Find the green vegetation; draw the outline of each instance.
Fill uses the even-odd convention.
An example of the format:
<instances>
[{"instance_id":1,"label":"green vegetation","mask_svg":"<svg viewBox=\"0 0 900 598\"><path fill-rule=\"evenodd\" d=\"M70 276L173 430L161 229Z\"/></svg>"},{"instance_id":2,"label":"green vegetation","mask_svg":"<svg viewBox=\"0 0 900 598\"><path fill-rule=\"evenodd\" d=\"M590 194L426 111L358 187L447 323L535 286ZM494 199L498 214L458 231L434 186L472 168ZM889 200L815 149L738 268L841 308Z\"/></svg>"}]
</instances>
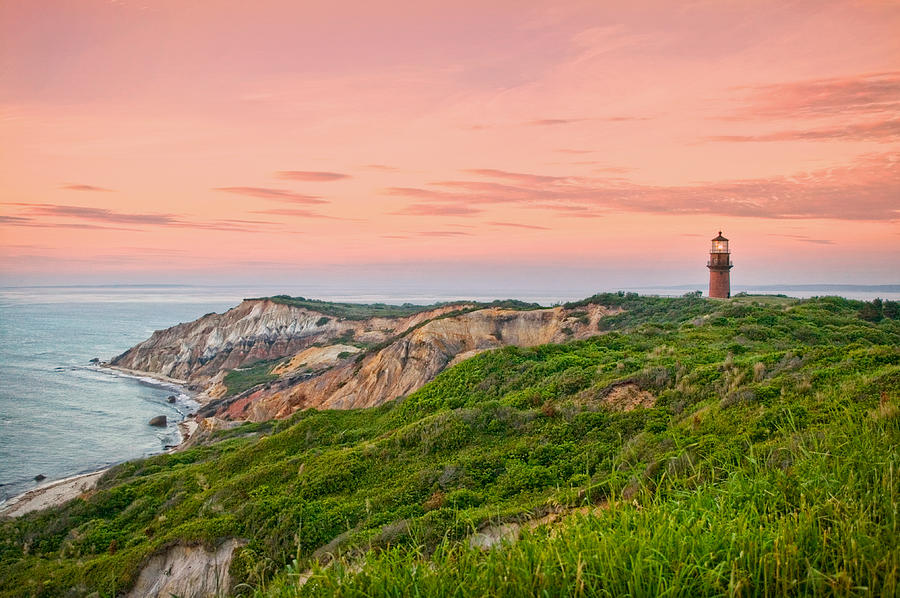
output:
<instances>
[{"instance_id":1,"label":"green vegetation","mask_svg":"<svg viewBox=\"0 0 900 598\"><path fill-rule=\"evenodd\" d=\"M430 305L416 305L409 303L394 305L382 303L367 304L334 302L283 295L276 296L250 299L255 300L267 299L273 302L316 311L337 318L352 320L362 320L374 317L394 318L411 316L421 312L436 309L448 304L438 303ZM321 326L328 322L328 318L319 318L317 325Z\"/></svg>"},{"instance_id":2,"label":"green vegetation","mask_svg":"<svg viewBox=\"0 0 900 598\"><path fill-rule=\"evenodd\" d=\"M231 536L247 540L230 568L242 591L260 596L778 595L896 595L900 562L898 455L900 440L900 323L882 310L879 321L863 319L865 303L830 297L804 301L750 297L715 302L694 297L663 299L616 294L599 301L626 311L608 318L605 334L583 341L525 349L510 347L482 354L448 369L416 393L373 410L300 412L288 420L245 425L219 433L210 445L119 465L102 478L99 490L86 500L0 524L0 596L52 596L96 592L108 597L131 586L144 558L178 542L214 544ZM477 528L581 510L552 526L526 531L517 543L483 553L465 541ZM653 405L623 412L615 399L623 388L653 395ZM300 574L309 568L313 576L302 586Z\"/></svg>"},{"instance_id":3,"label":"green vegetation","mask_svg":"<svg viewBox=\"0 0 900 598\"><path fill-rule=\"evenodd\" d=\"M799 431L787 423L779 431L792 440L786 444L773 443L764 452L722 462L683 460L685 472L669 466L655 485L643 485L635 498L640 508L626 501L613 501L591 516L577 516L555 528L526 532L516 544L486 553L462 543L442 542L428 560L429 566L414 566L425 561L422 549L401 547L367 555L359 573L349 568L347 561L330 568L317 567L301 593L292 568L259 596L382 596L387 595L458 596L595 596L856 595L897 596L898 550L896 512L896 456L889 453L896 440L896 423L858 415L848 419L846 427L830 426L826 434ZM718 484L710 483L716 465L729 468L729 476Z\"/></svg>"},{"instance_id":4,"label":"green vegetation","mask_svg":"<svg viewBox=\"0 0 900 598\"><path fill-rule=\"evenodd\" d=\"M500 307L508 309L541 309L541 305L514 300L499 300L488 303L482 302L448 302L425 305L418 305L407 303L396 305L381 303L367 304L335 302L284 295L277 295L271 297L255 298L246 300L258 300L267 299L276 303L294 306L322 313L333 317L350 320L363 320L374 317L396 318L412 316L419 313L453 305L457 305L461 308L468 306L474 306L478 309L488 307ZM328 321L325 317L318 319L317 326L323 326Z\"/></svg>"},{"instance_id":5,"label":"green vegetation","mask_svg":"<svg viewBox=\"0 0 900 598\"><path fill-rule=\"evenodd\" d=\"M896 319L900 316L900 303L892 301L882 301L879 297L870 302L867 302L860 308L859 317L865 320L875 322L879 321L885 318Z\"/></svg>"},{"instance_id":6,"label":"green vegetation","mask_svg":"<svg viewBox=\"0 0 900 598\"><path fill-rule=\"evenodd\" d=\"M225 396L234 396L244 392L258 385L265 384L278 379L277 375L271 373L271 370L277 365L287 360L281 358L270 360L261 360L240 368L228 371L223 379L223 383L227 390Z\"/></svg>"}]
</instances>

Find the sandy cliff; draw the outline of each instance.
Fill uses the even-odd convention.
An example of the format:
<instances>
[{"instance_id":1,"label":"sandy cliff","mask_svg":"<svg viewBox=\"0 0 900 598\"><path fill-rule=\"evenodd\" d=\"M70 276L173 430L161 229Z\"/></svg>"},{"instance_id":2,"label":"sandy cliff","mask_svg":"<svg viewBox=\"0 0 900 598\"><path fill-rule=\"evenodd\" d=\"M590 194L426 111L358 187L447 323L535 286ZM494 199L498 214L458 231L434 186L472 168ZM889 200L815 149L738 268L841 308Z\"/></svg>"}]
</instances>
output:
<instances>
[{"instance_id":1,"label":"sandy cliff","mask_svg":"<svg viewBox=\"0 0 900 598\"><path fill-rule=\"evenodd\" d=\"M445 368L482 351L509 345L531 346L588 337L598 333L597 321L612 312L604 306L590 305L574 309L561 308L524 310L446 306L404 318L372 318L365 320L345 320L267 300L248 300L228 312L204 316L196 321L154 333L151 338L113 360L113 365L187 380L206 391L200 397L207 402L200 414L217 418L259 421L283 417L307 407L344 409L375 406L417 390ZM276 380L230 397L222 383L224 372L259 360L290 356L270 370Z\"/></svg>"},{"instance_id":2,"label":"sandy cliff","mask_svg":"<svg viewBox=\"0 0 900 598\"><path fill-rule=\"evenodd\" d=\"M381 342L423 321L460 307L448 306L402 318L374 318L359 321L339 319L314 311L262 299L244 301L236 307L221 314L211 313L193 321L155 332L150 338L111 360L110 365L185 381L196 387L205 387L216 374L257 361L291 356L313 345L349 335L355 340L376 343Z\"/></svg>"},{"instance_id":3,"label":"sandy cliff","mask_svg":"<svg viewBox=\"0 0 900 598\"><path fill-rule=\"evenodd\" d=\"M578 319L562 308L525 311L486 309L431 321L378 351L367 353L360 363L350 360L317 376L280 388L259 391L228 405L222 414L233 418L257 420L285 417L297 410L308 407L327 408L354 408L375 406L414 391L432 379L456 359L470 357L478 352L508 345L531 346L589 336L597 331L596 320L609 312L601 306L592 306Z\"/></svg>"}]
</instances>

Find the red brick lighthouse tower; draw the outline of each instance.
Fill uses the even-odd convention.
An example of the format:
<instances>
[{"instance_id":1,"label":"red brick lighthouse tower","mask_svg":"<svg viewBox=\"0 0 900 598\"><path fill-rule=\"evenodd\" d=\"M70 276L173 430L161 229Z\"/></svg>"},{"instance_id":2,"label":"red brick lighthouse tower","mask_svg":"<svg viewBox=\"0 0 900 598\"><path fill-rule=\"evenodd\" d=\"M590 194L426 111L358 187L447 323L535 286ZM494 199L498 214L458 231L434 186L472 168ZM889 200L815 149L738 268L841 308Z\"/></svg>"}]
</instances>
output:
<instances>
[{"instance_id":1,"label":"red brick lighthouse tower","mask_svg":"<svg viewBox=\"0 0 900 598\"><path fill-rule=\"evenodd\" d=\"M730 260L729 243L728 239L722 236L722 232L720 230L718 236L712 239L712 244L709 259L707 266L710 270L709 297L716 298L730 298L730 270L733 266Z\"/></svg>"}]
</instances>

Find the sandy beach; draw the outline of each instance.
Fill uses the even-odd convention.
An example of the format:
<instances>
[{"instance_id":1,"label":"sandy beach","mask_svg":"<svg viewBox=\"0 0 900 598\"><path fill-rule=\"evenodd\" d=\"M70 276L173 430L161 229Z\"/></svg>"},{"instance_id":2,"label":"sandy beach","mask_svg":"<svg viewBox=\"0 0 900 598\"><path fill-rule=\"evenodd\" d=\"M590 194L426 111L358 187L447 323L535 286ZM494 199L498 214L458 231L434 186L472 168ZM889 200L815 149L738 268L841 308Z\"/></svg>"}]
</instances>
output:
<instances>
[{"instance_id":1,"label":"sandy beach","mask_svg":"<svg viewBox=\"0 0 900 598\"><path fill-rule=\"evenodd\" d=\"M100 478L109 468L105 468L96 472L81 474L59 480L53 481L25 492L8 500L0 505L0 518L14 518L32 512L60 505L91 492L96 486ZM178 428L181 435L181 443L165 452L172 453L182 449L187 441L198 428L198 423L192 419L186 419L178 423Z\"/></svg>"},{"instance_id":2,"label":"sandy beach","mask_svg":"<svg viewBox=\"0 0 900 598\"><path fill-rule=\"evenodd\" d=\"M96 367L100 370L110 370L141 380L151 380L173 386L177 387L182 392L193 398L193 394L187 389L188 381L169 377L161 374L129 369L123 367L111 365L107 363L102 363Z\"/></svg>"},{"instance_id":3,"label":"sandy beach","mask_svg":"<svg viewBox=\"0 0 900 598\"><path fill-rule=\"evenodd\" d=\"M0 517L17 517L27 513L63 504L93 490L101 477L108 469L95 472L78 475L55 481L28 491L11 499L0 506Z\"/></svg>"}]
</instances>

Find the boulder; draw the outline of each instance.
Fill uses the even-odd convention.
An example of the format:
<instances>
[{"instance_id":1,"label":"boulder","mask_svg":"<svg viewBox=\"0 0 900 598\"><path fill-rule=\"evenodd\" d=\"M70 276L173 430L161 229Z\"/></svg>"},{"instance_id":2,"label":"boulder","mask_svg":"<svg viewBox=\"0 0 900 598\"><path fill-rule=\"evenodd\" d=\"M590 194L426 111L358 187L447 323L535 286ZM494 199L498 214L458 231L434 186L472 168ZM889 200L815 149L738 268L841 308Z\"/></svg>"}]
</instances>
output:
<instances>
[{"instance_id":1,"label":"boulder","mask_svg":"<svg viewBox=\"0 0 900 598\"><path fill-rule=\"evenodd\" d=\"M89 363L95 364L99 364L100 363L100 359L95 357L90 360Z\"/></svg>"},{"instance_id":2,"label":"boulder","mask_svg":"<svg viewBox=\"0 0 900 598\"><path fill-rule=\"evenodd\" d=\"M149 420L149 425L159 427L165 427L167 424L167 417L164 415L160 415L154 417Z\"/></svg>"},{"instance_id":3,"label":"boulder","mask_svg":"<svg viewBox=\"0 0 900 598\"><path fill-rule=\"evenodd\" d=\"M175 403L177 399L174 395L170 395L167 399L167 402L171 404Z\"/></svg>"},{"instance_id":4,"label":"boulder","mask_svg":"<svg viewBox=\"0 0 900 598\"><path fill-rule=\"evenodd\" d=\"M44 474L39 474L34 477L34 480L38 482L42 481L47 478L46 477Z\"/></svg>"}]
</instances>

